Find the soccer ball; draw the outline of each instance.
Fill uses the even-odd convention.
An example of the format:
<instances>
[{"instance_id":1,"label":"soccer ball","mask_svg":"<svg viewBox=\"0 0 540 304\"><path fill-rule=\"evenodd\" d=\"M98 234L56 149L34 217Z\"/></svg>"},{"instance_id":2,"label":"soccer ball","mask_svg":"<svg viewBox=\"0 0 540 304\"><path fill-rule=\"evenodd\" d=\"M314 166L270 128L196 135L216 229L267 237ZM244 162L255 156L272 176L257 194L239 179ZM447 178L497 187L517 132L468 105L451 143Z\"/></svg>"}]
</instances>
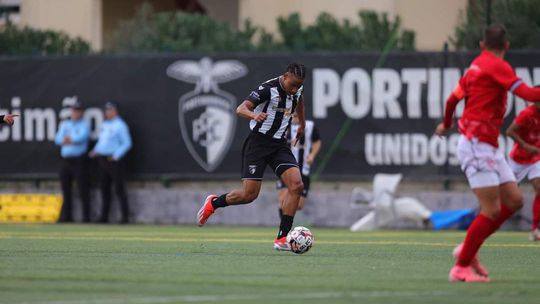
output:
<instances>
[{"instance_id":1,"label":"soccer ball","mask_svg":"<svg viewBox=\"0 0 540 304\"><path fill-rule=\"evenodd\" d=\"M290 245L291 251L297 254L302 254L308 251L312 246L314 242L314 238L312 233L307 227L297 226L291 230L287 236L287 241Z\"/></svg>"}]
</instances>

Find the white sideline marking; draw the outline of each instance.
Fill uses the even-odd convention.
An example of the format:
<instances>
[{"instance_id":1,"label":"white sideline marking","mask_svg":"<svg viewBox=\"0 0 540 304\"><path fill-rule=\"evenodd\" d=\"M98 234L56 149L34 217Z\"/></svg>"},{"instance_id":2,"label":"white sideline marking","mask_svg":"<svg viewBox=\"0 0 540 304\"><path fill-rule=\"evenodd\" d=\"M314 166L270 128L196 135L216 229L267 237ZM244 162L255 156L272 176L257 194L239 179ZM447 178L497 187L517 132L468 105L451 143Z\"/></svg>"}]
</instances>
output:
<instances>
[{"instance_id":1,"label":"white sideline marking","mask_svg":"<svg viewBox=\"0 0 540 304\"><path fill-rule=\"evenodd\" d=\"M112 298L104 299L70 300L61 301L29 302L19 302L19 304L158 304L177 303L182 302L187 303L208 302L268 300L279 300L298 299L302 300L317 299L359 298L400 297L435 296L448 296L457 295L457 293L438 291L425 292L417 291L367 291L365 292L327 292L323 293L283 294L278 295L266 294L261 295L253 294L209 295L190 295L178 296L156 297L149 297L113 299Z\"/></svg>"},{"instance_id":2,"label":"white sideline marking","mask_svg":"<svg viewBox=\"0 0 540 304\"><path fill-rule=\"evenodd\" d=\"M202 243L206 242L211 243L269 243L269 240L253 239L231 238L171 238L149 237L125 237L117 236L85 237L61 236L41 234L22 234L4 233L0 232L0 240L5 239L18 239L41 240L65 240L86 241L90 240L97 241L126 241L145 242ZM341 245L389 245L420 246L443 247L456 247L456 242L434 242L412 241L380 240L375 240L371 241L367 240L337 241L324 241L318 240L316 244ZM525 243L491 243L483 244L483 247L510 248L538 248L538 244L532 244L529 242Z\"/></svg>"}]
</instances>

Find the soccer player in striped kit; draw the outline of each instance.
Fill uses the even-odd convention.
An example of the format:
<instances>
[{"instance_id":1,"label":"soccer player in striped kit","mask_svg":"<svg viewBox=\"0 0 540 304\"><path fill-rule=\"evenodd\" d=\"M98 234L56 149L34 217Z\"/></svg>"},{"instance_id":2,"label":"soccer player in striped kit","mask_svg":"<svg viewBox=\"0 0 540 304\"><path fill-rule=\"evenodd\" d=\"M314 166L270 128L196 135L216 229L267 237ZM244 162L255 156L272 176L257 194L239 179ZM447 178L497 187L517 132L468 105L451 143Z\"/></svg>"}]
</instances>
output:
<instances>
[{"instance_id":1,"label":"soccer player in striped kit","mask_svg":"<svg viewBox=\"0 0 540 304\"><path fill-rule=\"evenodd\" d=\"M313 163L321 148L321 141L319 132L312 120L306 120L304 132L304 135L295 146L292 139L296 138L300 122L297 115L293 113L293 118L291 126L288 130L287 137L291 145L291 150L298 163L301 174L304 187L299 201L298 210L303 209L310 187L310 170ZM286 200L287 190L285 185L281 179L278 179L277 184L277 189L280 190L279 195L279 215L282 216L283 212L282 210L284 201Z\"/></svg>"},{"instance_id":2,"label":"soccer player in striped kit","mask_svg":"<svg viewBox=\"0 0 540 304\"><path fill-rule=\"evenodd\" d=\"M441 136L446 134L452 125L452 118L457 104L462 98L466 100L464 112L458 123L460 135L457 152L461 167L467 178L470 185L480 204L480 212L468 229L464 242L456 247L453 252L456 262L449 272L449 281L478 282L490 282L488 270L479 262L477 254L483 242L523 205L522 195L517 185L515 177L502 152L498 150L498 138L506 109L508 91L527 101L540 101L540 88L531 88L518 78L510 64L504 60L504 56L509 47L505 28L500 25L492 25L485 30L483 41L480 42L481 54L474 59L469 68L447 100L443 123L437 126L435 133Z\"/></svg>"},{"instance_id":3,"label":"soccer player in striped kit","mask_svg":"<svg viewBox=\"0 0 540 304\"><path fill-rule=\"evenodd\" d=\"M522 110L509 127L506 133L514 140L514 144L509 156L509 164L519 183L526 177L531 183L536 194L533 202L532 219L532 224L530 236L530 240L535 241L540 241L540 231L539 227L540 221L540 103L536 103Z\"/></svg>"},{"instance_id":4,"label":"soccer player in striped kit","mask_svg":"<svg viewBox=\"0 0 540 304\"><path fill-rule=\"evenodd\" d=\"M305 123L304 112L303 83L306 76L306 70L303 64L293 63L288 65L283 75L267 81L263 83L244 100L237 109L237 115L250 120L249 126L251 131L244 143L242 151L242 173L243 187L221 195L209 195L197 215L197 222L199 226L203 226L216 209L232 205L247 204L253 202L258 196L262 183L264 171L267 165L271 167L275 173L285 184L287 188L287 197L283 205L283 214L280 225L278 235L274 241L274 249L281 251L290 251L290 247L286 240L286 236L292 227L294 216L298 206L303 187L300 170L287 142L286 135L291 123L293 113L298 114L299 124L296 137L293 141L297 142L304 136Z\"/></svg>"}]
</instances>

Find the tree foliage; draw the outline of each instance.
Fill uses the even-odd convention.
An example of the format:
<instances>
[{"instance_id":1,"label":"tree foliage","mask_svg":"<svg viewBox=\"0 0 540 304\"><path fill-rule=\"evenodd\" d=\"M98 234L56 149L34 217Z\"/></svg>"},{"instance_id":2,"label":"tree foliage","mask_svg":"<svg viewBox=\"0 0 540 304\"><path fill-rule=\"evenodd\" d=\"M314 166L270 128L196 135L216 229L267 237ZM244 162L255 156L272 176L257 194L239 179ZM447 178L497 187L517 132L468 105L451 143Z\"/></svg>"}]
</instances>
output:
<instances>
[{"instance_id":1,"label":"tree foliage","mask_svg":"<svg viewBox=\"0 0 540 304\"><path fill-rule=\"evenodd\" d=\"M491 3L491 10L490 14L492 23L499 23L505 25L508 31L508 38L511 44L512 48L540 48L540 0L493 0ZM460 24L455 30L455 34L450 40L457 49L472 50L478 48L478 42L482 39L483 33L487 23L488 13L487 9L489 0L479 0L475 1L469 1L469 6L461 13Z\"/></svg>"},{"instance_id":2,"label":"tree foliage","mask_svg":"<svg viewBox=\"0 0 540 304\"><path fill-rule=\"evenodd\" d=\"M38 30L27 27L20 28L9 22L4 26L0 28L0 55L71 55L88 54L91 50L89 43L80 38L70 38L66 33L57 31L47 30Z\"/></svg>"},{"instance_id":3,"label":"tree foliage","mask_svg":"<svg viewBox=\"0 0 540 304\"><path fill-rule=\"evenodd\" d=\"M191 51L236 51L252 49L251 39L256 30L248 22L244 31L233 31L227 24L213 20L205 15L180 12L168 12L156 13L150 4L144 3L138 10L134 19L122 22L114 34L110 48L113 52L168 52Z\"/></svg>"},{"instance_id":4,"label":"tree foliage","mask_svg":"<svg viewBox=\"0 0 540 304\"><path fill-rule=\"evenodd\" d=\"M414 32L401 29L401 21L398 16L391 22L386 14L379 14L373 11L360 11L358 14L359 22L355 24L346 19L341 22L331 15L327 13L321 13L317 18L315 23L304 28L301 24L300 15L297 13L292 14L286 18L278 18L279 33L283 39L283 44L285 49L292 50L381 50L386 47L396 50L413 50L415 47L415 36Z\"/></svg>"},{"instance_id":5,"label":"tree foliage","mask_svg":"<svg viewBox=\"0 0 540 304\"><path fill-rule=\"evenodd\" d=\"M288 51L341 50L380 50L385 47L396 50L413 50L415 45L415 37L414 32L402 29L399 17L391 21L386 14L378 14L372 11L361 11L358 15L359 19L357 23L346 20L340 21L328 13L321 13L313 25L303 26L300 15L296 13L277 19L278 27L277 37L269 33L262 28L254 26L248 19L244 24L243 28L237 31L233 30L228 24L216 21L205 15L179 12L166 12L156 13L150 4L145 3L139 9L133 19L121 23L112 38L108 49L113 52L125 53L130 52L179 52L188 51L193 52L204 51Z\"/></svg>"}]
</instances>

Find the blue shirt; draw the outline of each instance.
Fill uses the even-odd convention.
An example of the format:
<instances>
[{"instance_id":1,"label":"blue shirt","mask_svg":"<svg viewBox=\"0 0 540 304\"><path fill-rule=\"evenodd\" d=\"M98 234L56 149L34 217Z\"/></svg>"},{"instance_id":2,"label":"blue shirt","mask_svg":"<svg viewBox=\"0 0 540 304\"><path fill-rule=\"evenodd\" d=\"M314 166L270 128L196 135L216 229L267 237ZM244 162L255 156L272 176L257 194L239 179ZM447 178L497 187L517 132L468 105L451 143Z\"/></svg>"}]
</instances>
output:
<instances>
[{"instance_id":1,"label":"blue shirt","mask_svg":"<svg viewBox=\"0 0 540 304\"><path fill-rule=\"evenodd\" d=\"M94 148L95 153L101 156L111 156L115 160L121 159L127 152L131 148L132 144L128 126L119 116L109 120L106 120L102 123L97 143Z\"/></svg>"},{"instance_id":2,"label":"blue shirt","mask_svg":"<svg viewBox=\"0 0 540 304\"><path fill-rule=\"evenodd\" d=\"M88 122L83 119L75 120L66 120L61 122L59 128L55 137L55 144L61 146L61 156L64 158L77 157L82 155L86 153L88 147L88 143L90 135L90 126ZM67 135L71 140L71 144L64 144L63 141Z\"/></svg>"}]
</instances>

